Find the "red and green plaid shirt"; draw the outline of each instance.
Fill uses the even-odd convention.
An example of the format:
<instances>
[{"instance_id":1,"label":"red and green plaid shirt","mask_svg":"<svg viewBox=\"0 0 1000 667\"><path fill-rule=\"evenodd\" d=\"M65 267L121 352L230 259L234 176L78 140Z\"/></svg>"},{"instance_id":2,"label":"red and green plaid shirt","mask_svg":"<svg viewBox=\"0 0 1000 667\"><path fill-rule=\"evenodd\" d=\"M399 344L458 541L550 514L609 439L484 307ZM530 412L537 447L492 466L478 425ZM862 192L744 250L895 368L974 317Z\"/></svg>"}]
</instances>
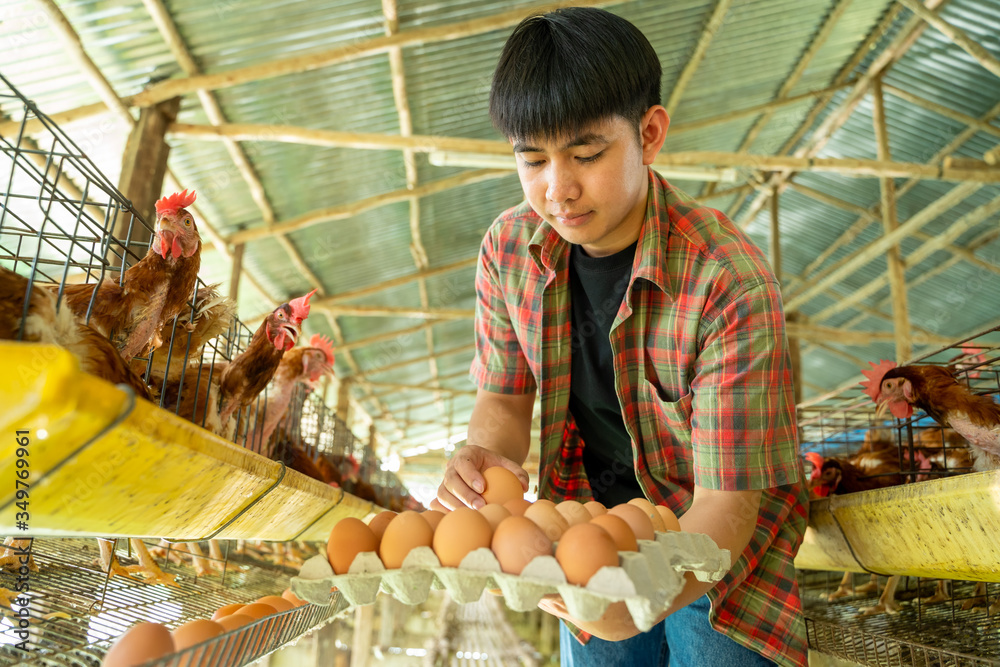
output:
<instances>
[{"instance_id":1,"label":"red and green plaid shirt","mask_svg":"<svg viewBox=\"0 0 1000 667\"><path fill-rule=\"evenodd\" d=\"M715 628L781 665L806 665L806 636L793 562L806 526L807 498L798 451L793 393L780 289L762 252L722 213L702 206L651 170L646 217L635 254L630 282L610 332L616 389L632 444L635 474L648 499L682 515L690 506L694 485L719 490L764 490L755 533L734 567L709 594L712 601L711 622ZM581 455L584 444L569 413L571 333L569 245L524 202L500 216L489 229L482 244L477 274L476 357L471 370L479 388L498 393L521 394L541 389L540 498L585 500L593 498Z\"/></svg>"}]
</instances>

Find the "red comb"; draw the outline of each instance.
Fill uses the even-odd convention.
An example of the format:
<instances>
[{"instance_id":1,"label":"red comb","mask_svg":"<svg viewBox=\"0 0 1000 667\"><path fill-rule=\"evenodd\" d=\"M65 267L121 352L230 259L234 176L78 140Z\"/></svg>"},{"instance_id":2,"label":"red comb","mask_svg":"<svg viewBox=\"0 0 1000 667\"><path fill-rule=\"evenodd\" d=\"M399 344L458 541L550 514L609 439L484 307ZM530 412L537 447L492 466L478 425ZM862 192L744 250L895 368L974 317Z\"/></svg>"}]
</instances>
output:
<instances>
[{"instance_id":1,"label":"red comb","mask_svg":"<svg viewBox=\"0 0 1000 667\"><path fill-rule=\"evenodd\" d=\"M315 289L304 296L289 301L289 305L291 308L293 317L297 318L300 322L308 317L310 310L309 298L319 290Z\"/></svg>"},{"instance_id":2,"label":"red comb","mask_svg":"<svg viewBox=\"0 0 1000 667\"><path fill-rule=\"evenodd\" d=\"M327 362L328 365L333 366L335 357L334 354L334 349L332 341L328 338L319 334L314 334L310 339L308 346L322 350L326 356Z\"/></svg>"},{"instance_id":3,"label":"red comb","mask_svg":"<svg viewBox=\"0 0 1000 667\"><path fill-rule=\"evenodd\" d=\"M810 479L814 479L818 477L824 461L823 457L818 452L807 452L802 456L811 464L813 469L810 475Z\"/></svg>"},{"instance_id":4,"label":"red comb","mask_svg":"<svg viewBox=\"0 0 1000 667\"><path fill-rule=\"evenodd\" d=\"M164 197L157 201L155 205L156 213L159 217L166 213L177 213L180 209L191 205L196 199L196 192L192 190L189 194L186 188L184 191Z\"/></svg>"},{"instance_id":5,"label":"red comb","mask_svg":"<svg viewBox=\"0 0 1000 667\"><path fill-rule=\"evenodd\" d=\"M896 367L895 361L882 360L878 365L873 362L869 362L872 368L868 370L862 370L862 374L869 380L867 382L863 381L860 384L865 387L864 392L875 402L879 401L882 380L885 374Z\"/></svg>"}]
</instances>

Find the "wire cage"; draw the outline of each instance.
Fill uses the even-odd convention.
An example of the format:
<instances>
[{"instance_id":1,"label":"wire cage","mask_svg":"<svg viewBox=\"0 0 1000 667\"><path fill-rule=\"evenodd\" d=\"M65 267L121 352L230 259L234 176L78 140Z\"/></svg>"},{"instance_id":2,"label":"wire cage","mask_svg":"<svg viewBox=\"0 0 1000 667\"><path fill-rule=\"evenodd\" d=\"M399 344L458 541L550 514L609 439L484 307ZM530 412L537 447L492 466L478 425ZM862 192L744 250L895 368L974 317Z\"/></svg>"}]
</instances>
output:
<instances>
[{"instance_id":1,"label":"wire cage","mask_svg":"<svg viewBox=\"0 0 1000 667\"><path fill-rule=\"evenodd\" d=\"M890 472L858 475L861 487L869 488L921 481L975 471L974 456L967 443L957 432L944 426L918 408L908 419L880 418L875 405L859 385L799 411L798 419L802 452L819 454L819 458L806 455L813 467L830 458L848 458L869 452L890 450ZM955 378L973 393L1000 402L1000 327L995 327L917 358L910 364L931 365L948 369Z\"/></svg>"},{"instance_id":2,"label":"wire cage","mask_svg":"<svg viewBox=\"0 0 1000 667\"><path fill-rule=\"evenodd\" d=\"M900 577L894 599L903 604L884 614L879 606L889 582L872 574L800 571L799 584L803 599L811 648L869 665L935 665L976 666L1000 663L1000 586L981 582L949 581L912 577ZM880 417L872 400L859 386L800 410L799 421L802 450L812 469L808 476L814 492L825 483L830 494L841 494L960 475L989 469L960 435L917 408L909 418ZM924 355L910 363L946 368L956 380L975 394L1000 402L1000 326ZM849 465L855 474L832 478L823 474L832 460L845 471Z\"/></svg>"}]
</instances>

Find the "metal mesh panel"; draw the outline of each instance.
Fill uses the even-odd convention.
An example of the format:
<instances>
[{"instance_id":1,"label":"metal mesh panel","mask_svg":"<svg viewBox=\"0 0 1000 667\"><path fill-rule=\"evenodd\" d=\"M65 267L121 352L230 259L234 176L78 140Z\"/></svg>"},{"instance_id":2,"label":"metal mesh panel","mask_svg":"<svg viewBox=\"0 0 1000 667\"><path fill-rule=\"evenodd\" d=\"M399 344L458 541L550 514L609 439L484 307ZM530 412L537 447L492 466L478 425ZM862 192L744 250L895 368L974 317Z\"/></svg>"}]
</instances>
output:
<instances>
[{"instance_id":1,"label":"metal mesh panel","mask_svg":"<svg viewBox=\"0 0 1000 667\"><path fill-rule=\"evenodd\" d=\"M184 566L160 563L165 572L176 576L176 586L147 585L126 577L108 577L94 562L97 552L94 539L35 539L32 550L39 571L30 574L29 606L30 624L27 656L13 646L22 640L14 634L16 617L9 608L0 622L0 665L65 665L97 667L112 641L134 623L146 621L161 623L172 629L194 619L210 618L217 608L233 603L247 603L266 595L280 594L295 570L235 557L228 559L222 576L200 577ZM244 665L326 622L348 605L337 596L329 606L310 605L269 617L154 664L164 667L180 664L192 655L213 659L203 664ZM13 575L4 574L1 584L12 587Z\"/></svg>"}]
</instances>

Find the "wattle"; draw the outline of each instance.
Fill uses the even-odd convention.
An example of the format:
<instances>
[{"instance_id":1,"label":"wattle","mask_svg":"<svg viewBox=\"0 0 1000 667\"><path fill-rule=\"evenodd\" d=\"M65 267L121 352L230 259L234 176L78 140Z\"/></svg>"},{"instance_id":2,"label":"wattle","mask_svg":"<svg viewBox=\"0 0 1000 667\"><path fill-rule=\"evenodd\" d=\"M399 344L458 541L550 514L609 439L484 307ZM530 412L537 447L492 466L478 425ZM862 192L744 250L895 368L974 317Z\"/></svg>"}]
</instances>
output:
<instances>
[{"instance_id":1,"label":"wattle","mask_svg":"<svg viewBox=\"0 0 1000 667\"><path fill-rule=\"evenodd\" d=\"M894 417L898 419L906 419L912 416L913 412L913 408L912 405L903 401L890 401L889 406L890 410Z\"/></svg>"}]
</instances>

